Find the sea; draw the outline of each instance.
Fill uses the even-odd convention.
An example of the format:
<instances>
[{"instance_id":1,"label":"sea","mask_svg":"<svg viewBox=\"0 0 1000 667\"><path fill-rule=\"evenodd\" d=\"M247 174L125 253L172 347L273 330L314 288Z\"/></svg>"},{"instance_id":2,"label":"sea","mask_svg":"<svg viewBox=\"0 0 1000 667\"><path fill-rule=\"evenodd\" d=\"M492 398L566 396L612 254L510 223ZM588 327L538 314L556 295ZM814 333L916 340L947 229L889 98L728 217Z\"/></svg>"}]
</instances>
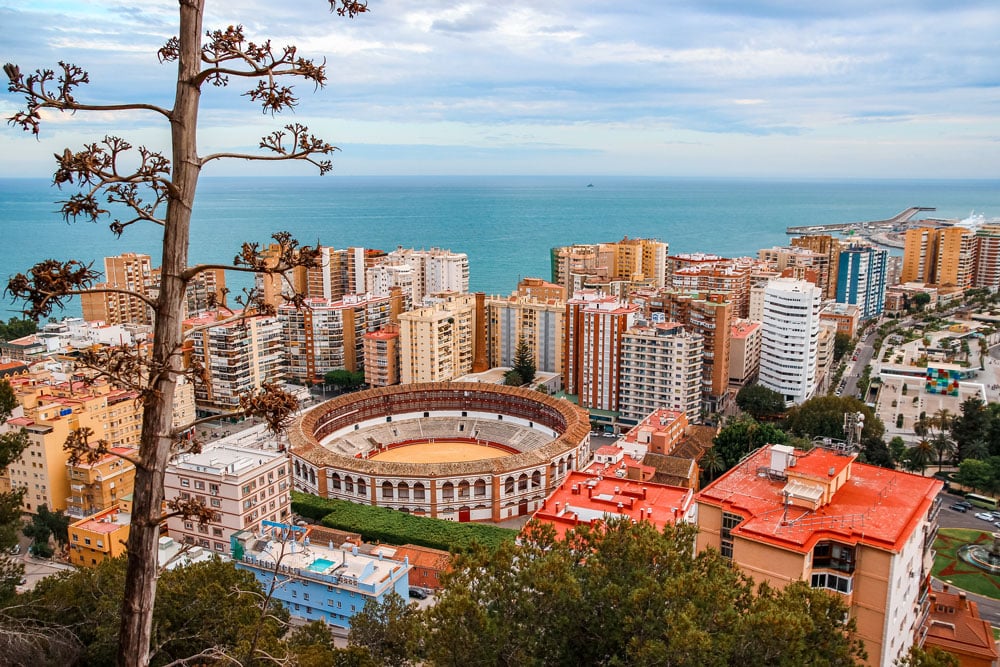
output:
<instances>
[{"instance_id":1,"label":"sea","mask_svg":"<svg viewBox=\"0 0 1000 667\"><path fill-rule=\"evenodd\" d=\"M469 255L471 291L509 295L522 277L551 278L550 249L561 245L615 241L625 238L656 238L669 243L670 253L706 252L729 257L755 255L758 249L790 243L785 227L886 219L914 205L936 208L923 217L963 219L973 214L1000 218L1000 180L769 180L680 178L515 176L380 176L374 177L314 176L279 178L201 178L196 198L191 233L190 262L231 264L243 241L267 243L274 232L289 231L303 244L339 247L359 246L389 251L398 247L443 248ZM102 258L124 252L148 253L159 266L159 226L137 222L116 239L106 221L69 223L59 215L57 202L73 194L42 179L0 179L0 281L45 259L79 259L103 269ZM247 274L234 274L226 279L234 293L251 283ZM8 318L19 311L5 294L0 304L0 316ZM61 315L79 316L79 301L71 301Z\"/></svg>"}]
</instances>

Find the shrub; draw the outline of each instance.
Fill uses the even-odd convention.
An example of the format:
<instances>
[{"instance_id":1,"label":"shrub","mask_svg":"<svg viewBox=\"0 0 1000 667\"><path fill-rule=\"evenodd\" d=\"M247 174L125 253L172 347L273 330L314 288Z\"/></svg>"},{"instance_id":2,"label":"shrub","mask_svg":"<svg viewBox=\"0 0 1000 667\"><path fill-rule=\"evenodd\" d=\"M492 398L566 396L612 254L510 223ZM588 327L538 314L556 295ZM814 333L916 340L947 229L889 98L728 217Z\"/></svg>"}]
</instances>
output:
<instances>
[{"instance_id":1,"label":"shrub","mask_svg":"<svg viewBox=\"0 0 1000 667\"><path fill-rule=\"evenodd\" d=\"M489 548L496 548L503 542L512 540L517 536L517 531L487 524L471 523L460 523L412 515L390 509L357 504L346 501L322 498L293 491L292 498L292 509L299 515L320 521L324 526L361 534L364 540L372 542L377 541L396 545L411 544L452 551L463 551L478 543Z\"/></svg>"}]
</instances>

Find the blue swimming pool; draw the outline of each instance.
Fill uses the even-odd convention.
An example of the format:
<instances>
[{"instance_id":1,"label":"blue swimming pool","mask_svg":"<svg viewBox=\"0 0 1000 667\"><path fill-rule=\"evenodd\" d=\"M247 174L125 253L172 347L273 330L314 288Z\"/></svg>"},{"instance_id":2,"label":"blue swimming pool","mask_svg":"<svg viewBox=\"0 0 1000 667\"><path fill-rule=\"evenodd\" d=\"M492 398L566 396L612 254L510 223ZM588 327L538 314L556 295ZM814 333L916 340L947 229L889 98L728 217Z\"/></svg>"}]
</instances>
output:
<instances>
[{"instance_id":1,"label":"blue swimming pool","mask_svg":"<svg viewBox=\"0 0 1000 667\"><path fill-rule=\"evenodd\" d=\"M334 562L328 559L321 558L314 561L309 565L307 569L314 572L324 572L334 565Z\"/></svg>"}]
</instances>

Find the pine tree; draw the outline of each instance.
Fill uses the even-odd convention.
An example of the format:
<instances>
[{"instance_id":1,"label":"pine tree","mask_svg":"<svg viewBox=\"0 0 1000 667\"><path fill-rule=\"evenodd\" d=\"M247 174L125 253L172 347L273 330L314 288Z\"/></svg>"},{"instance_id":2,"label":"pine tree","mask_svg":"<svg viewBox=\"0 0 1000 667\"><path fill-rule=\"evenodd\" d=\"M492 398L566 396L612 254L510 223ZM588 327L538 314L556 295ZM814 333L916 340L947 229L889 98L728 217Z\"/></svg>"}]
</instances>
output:
<instances>
[{"instance_id":1,"label":"pine tree","mask_svg":"<svg viewBox=\"0 0 1000 667\"><path fill-rule=\"evenodd\" d=\"M516 347L512 370L517 372L520 377L523 384L530 384L534 381L536 373L536 366L532 352L526 340L522 335L519 339Z\"/></svg>"}]
</instances>

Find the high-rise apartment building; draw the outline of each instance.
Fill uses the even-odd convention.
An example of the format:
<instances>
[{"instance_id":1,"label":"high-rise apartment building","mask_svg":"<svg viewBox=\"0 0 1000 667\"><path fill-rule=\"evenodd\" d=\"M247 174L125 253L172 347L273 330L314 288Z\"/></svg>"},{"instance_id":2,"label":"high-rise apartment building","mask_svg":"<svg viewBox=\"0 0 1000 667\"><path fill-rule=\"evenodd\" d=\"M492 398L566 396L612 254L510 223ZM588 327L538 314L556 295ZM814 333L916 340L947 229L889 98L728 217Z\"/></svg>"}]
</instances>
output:
<instances>
[{"instance_id":1,"label":"high-rise apartment building","mask_svg":"<svg viewBox=\"0 0 1000 667\"><path fill-rule=\"evenodd\" d=\"M531 350L537 371L561 374L563 369L563 326L566 308L565 301L557 299L544 299L513 295L509 297L492 297L486 300L487 320L487 335L490 367L512 367L518 342L523 339Z\"/></svg>"},{"instance_id":2,"label":"high-rise apartment building","mask_svg":"<svg viewBox=\"0 0 1000 667\"><path fill-rule=\"evenodd\" d=\"M662 287L666 284L669 244L655 239L630 239L626 237L620 241L596 244L582 244L553 248L551 252L552 282L561 286L570 294L583 289L600 287L607 293L611 292L611 286L626 287L617 291L624 292L630 287Z\"/></svg>"},{"instance_id":3,"label":"high-rise apartment building","mask_svg":"<svg viewBox=\"0 0 1000 667\"><path fill-rule=\"evenodd\" d=\"M634 326L640 307L596 291L585 290L576 293L566 304L563 347L565 384L566 391L577 396L581 407L609 411L619 411L621 373L621 351L622 339L626 331Z\"/></svg>"},{"instance_id":4,"label":"high-rise apartment building","mask_svg":"<svg viewBox=\"0 0 1000 667\"><path fill-rule=\"evenodd\" d=\"M214 315L184 320L185 330L198 329L188 336L191 356L204 368L203 381L195 384L195 399L198 410L208 413L224 413L238 408L240 395L257 389L265 382L283 382L286 376L286 363L281 321L275 316L252 316L236 321L218 321Z\"/></svg>"},{"instance_id":5,"label":"high-rise apartment building","mask_svg":"<svg viewBox=\"0 0 1000 667\"><path fill-rule=\"evenodd\" d=\"M838 268L837 302L858 306L860 319L865 320L879 316L883 310L886 286L886 264L888 256L887 250L865 245L852 245L841 251Z\"/></svg>"},{"instance_id":6,"label":"high-rise apartment building","mask_svg":"<svg viewBox=\"0 0 1000 667\"><path fill-rule=\"evenodd\" d=\"M797 580L840 597L857 626L855 637L864 642L868 666L891 667L913 646L927 611L934 540L937 533L938 494L943 484L939 480L860 463L856 454L817 447L803 452L780 444L760 448L697 494L698 550L713 547L756 582L782 587Z\"/></svg>"},{"instance_id":7,"label":"high-rise apartment building","mask_svg":"<svg viewBox=\"0 0 1000 667\"><path fill-rule=\"evenodd\" d=\"M765 289L762 328L762 342L759 384L780 393L788 404L798 404L808 399L814 391L816 379L820 310L822 292L818 287L806 281L780 278L770 282Z\"/></svg>"},{"instance_id":8,"label":"high-rise apartment building","mask_svg":"<svg viewBox=\"0 0 1000 667\"><path fill-rule=\"evenodd\" d=\"M412 288L411 299L413 304L419 304L427 294L450 293L466 294L469 289L469 265L468 256L464 253L456 253L446 249L436 248L416 250L399 248L388 253L379 263L377 270L368 271L369 277L376 282L371 285L371 291L377 295L383 287L405 286L393 281L397 278L410 282ZM403 271L395 277L383 273L382 267L405 266L410 268L410 272ZM406 277L409 273L413 278Z\"/></svg>"},{"instance_id":9,"label":"high-rise apartment building","mask_svg":"<svg viewBox=\"0 0 1000 667\"><path fill-rule=\"evenodd\" d=\"M141 297L119 292L90 292L80 295L84 321L92 322L101 321L109 325L130 324L149 325L153 323L153 310ZM117 256L105 258L105 280L94 287L126 290L150 299L157 299L161 277L160 269L152 267L149 254L124 253ZM210 269L200 273L189 282L186 292L184 317L195 317L225 303L225 272L221 269Z\"/></svg>"},{"instance_id":10,"label":"high-rise apartment building","mask_svg":"<svg viewBox=\"0 0 1000 667\"><path fill-rule=\"evenodd\" d=\"M400 336L398 324L388 324L379 330L366 333L363 338L365 383L374 388L400 384L400 347L399 342Z\"/></svg>"},{"instance_id":11,"label":"high-rise apartment building","mask_svg":"<svg viewBox=\"0 0 1000 667\"><path fill-rule=\"evenodd\" d=\"M973 283L975 287L986 288L993 292L1000 290L1000 224L984 224L975 232L976 250L976 256L974 278Z\"/></svg>"},{"instance_id":12,"label":"high-rise apartment building","mask_svg":"<svg viewBox=\"0 0 1000 667\"><path fill-rule=\"evenodd\" d=\"M178 516L168 518L167 525L170 536L180 543L196 545L221 553L228 553L231 535L242 530L262 532L262 521L287 521L290 517L291 470L287 453L225 445L217 445L196 453L181 454L169 464L164 479L164 497L168 500L177 498L197 500L217 514L216 520L204 523Z\"/></svg>"},{"instance_id":13,"label":"high-rise apartment building","mask_svg":"<svg viewBox=\"0 0 1000 667\"><path fill-rule=\"evenodd\" d=\"M405 384L424 382L443 382L450 381L472 372L476 355L485 354L485 350L477 350L477 342L485 339L485 334L477 329L485 329L485 313L474 294L463 294L445 297L434 305L399 314L400 343L400 383Z\"/></svg>"},{"instance_id":14,"label":"high-rise apartment building","mask_svg":"<svg viewBox=\"0 0 1000 667\"><path fill-rule=\"evenodd\" d=\"M962 227L950 227L942 228L923 227L906 230L901 282L921 282L942 287L965 289L971 286L975 264L975 235L970 229Z\"/></svg>"},{"instance_id":15,"label":"high-rise apartment building","mask_svg":"<svg viewBox=\"0 0 1000 667\"><path fill-rule=\"evenodd\" d=\"M620 408L619 421L629 425L637 424L654 411L664 408L684 413L689 421L697 421L701 405L701 389L703 354L702 336L688 331L678 323L664 321L662 314L657 313L650 322L643 321L626 331L622 338Z\"/></svg>"},{"instance_id":16,"label":"high-rise apartment building","mask_svg":"<svg viewBox=\"0 0 1000 667\"><path fill-rule=\"evenodd\" d=\"M108 324L151 324L153 320L152 309L140 297L118 292L89 292L81 295L81 306L84 319L88 321L103 321ZM154 281L150 256L145 254L124 253L117 256L104 258L105 272L105 280L94 288L109 288L127 290L147 297Z\"/></svg>"},{"instance_id":17,"label":"high-rise apartment building","mask_svg":"<svg viewBox=\"0 0 1000 667\"><path fill-rule=\"evenodd\" d=\"M741 387L754 382L759 373L762 339L762 334L760 322L748 320L734 320L730 328L731 333L729 371L729 383L734 386Z\"/></svg>"},{"instance_id":18,"label":"high-rise apartment building","mask_svg":"<svg viewBox=\"0 0 1000 667\"><path fill-rule=\"evenodd\" d=\"M841 247L839 239L829 235L809 235L791 239L791 246L808 249L825 256L827 260L825 264L828 272L824 275L821 271L819 284L823 290L823 297L830 299L835 298L838 281L839 258Z\"/></svg>"},{"instance_id":19,"label":"high-rise apartment building","mask_svg":"<svg viewBox=\"0 0 1000 667\"><path fill-rule=\"evenodd\" d=\"M353 372L363 370L364 335L389 324L393 311L393 296L374 297L368 294L349 294L339 300L307 299L305 306L298 308L288 303L278 308L277 317L281 323L288 377L300 383L319 383L328 371L343 369Z\"/></svg>"},{"instance_id":20,"label":"high-rise apartment building","mask_svg":"<svg viewBox=\"0 0 1000 667\"><path fill-rule=\"evenodd\" d=\"M751 272L754 265L752 261L747 261L736 259L704 266L690 266L674 270L672 277L672 285L675 290L688 293L729 292L728 301L732 304L733 316L743 318L748 317L751 279Z\"/></svg>"},{"instance_id":21,"label":"high-rise apartment building","mask_svg":"<svg viewBox=\"0 0 1000 667\"><path fill-rule=\"evenodd\" d=\"M635 294L634 301L642 306L644 315L651 318L654 313L662 313L666 321L680 322L691 331L702 336L704 352L702 370L702 407L710 412L721 411L725 406L728 394L730 346L730 326L734 315L729 292L696 292L690 293L674 289L663 289L654 291L640 291Z\"/></svg>"}]
</instances>

